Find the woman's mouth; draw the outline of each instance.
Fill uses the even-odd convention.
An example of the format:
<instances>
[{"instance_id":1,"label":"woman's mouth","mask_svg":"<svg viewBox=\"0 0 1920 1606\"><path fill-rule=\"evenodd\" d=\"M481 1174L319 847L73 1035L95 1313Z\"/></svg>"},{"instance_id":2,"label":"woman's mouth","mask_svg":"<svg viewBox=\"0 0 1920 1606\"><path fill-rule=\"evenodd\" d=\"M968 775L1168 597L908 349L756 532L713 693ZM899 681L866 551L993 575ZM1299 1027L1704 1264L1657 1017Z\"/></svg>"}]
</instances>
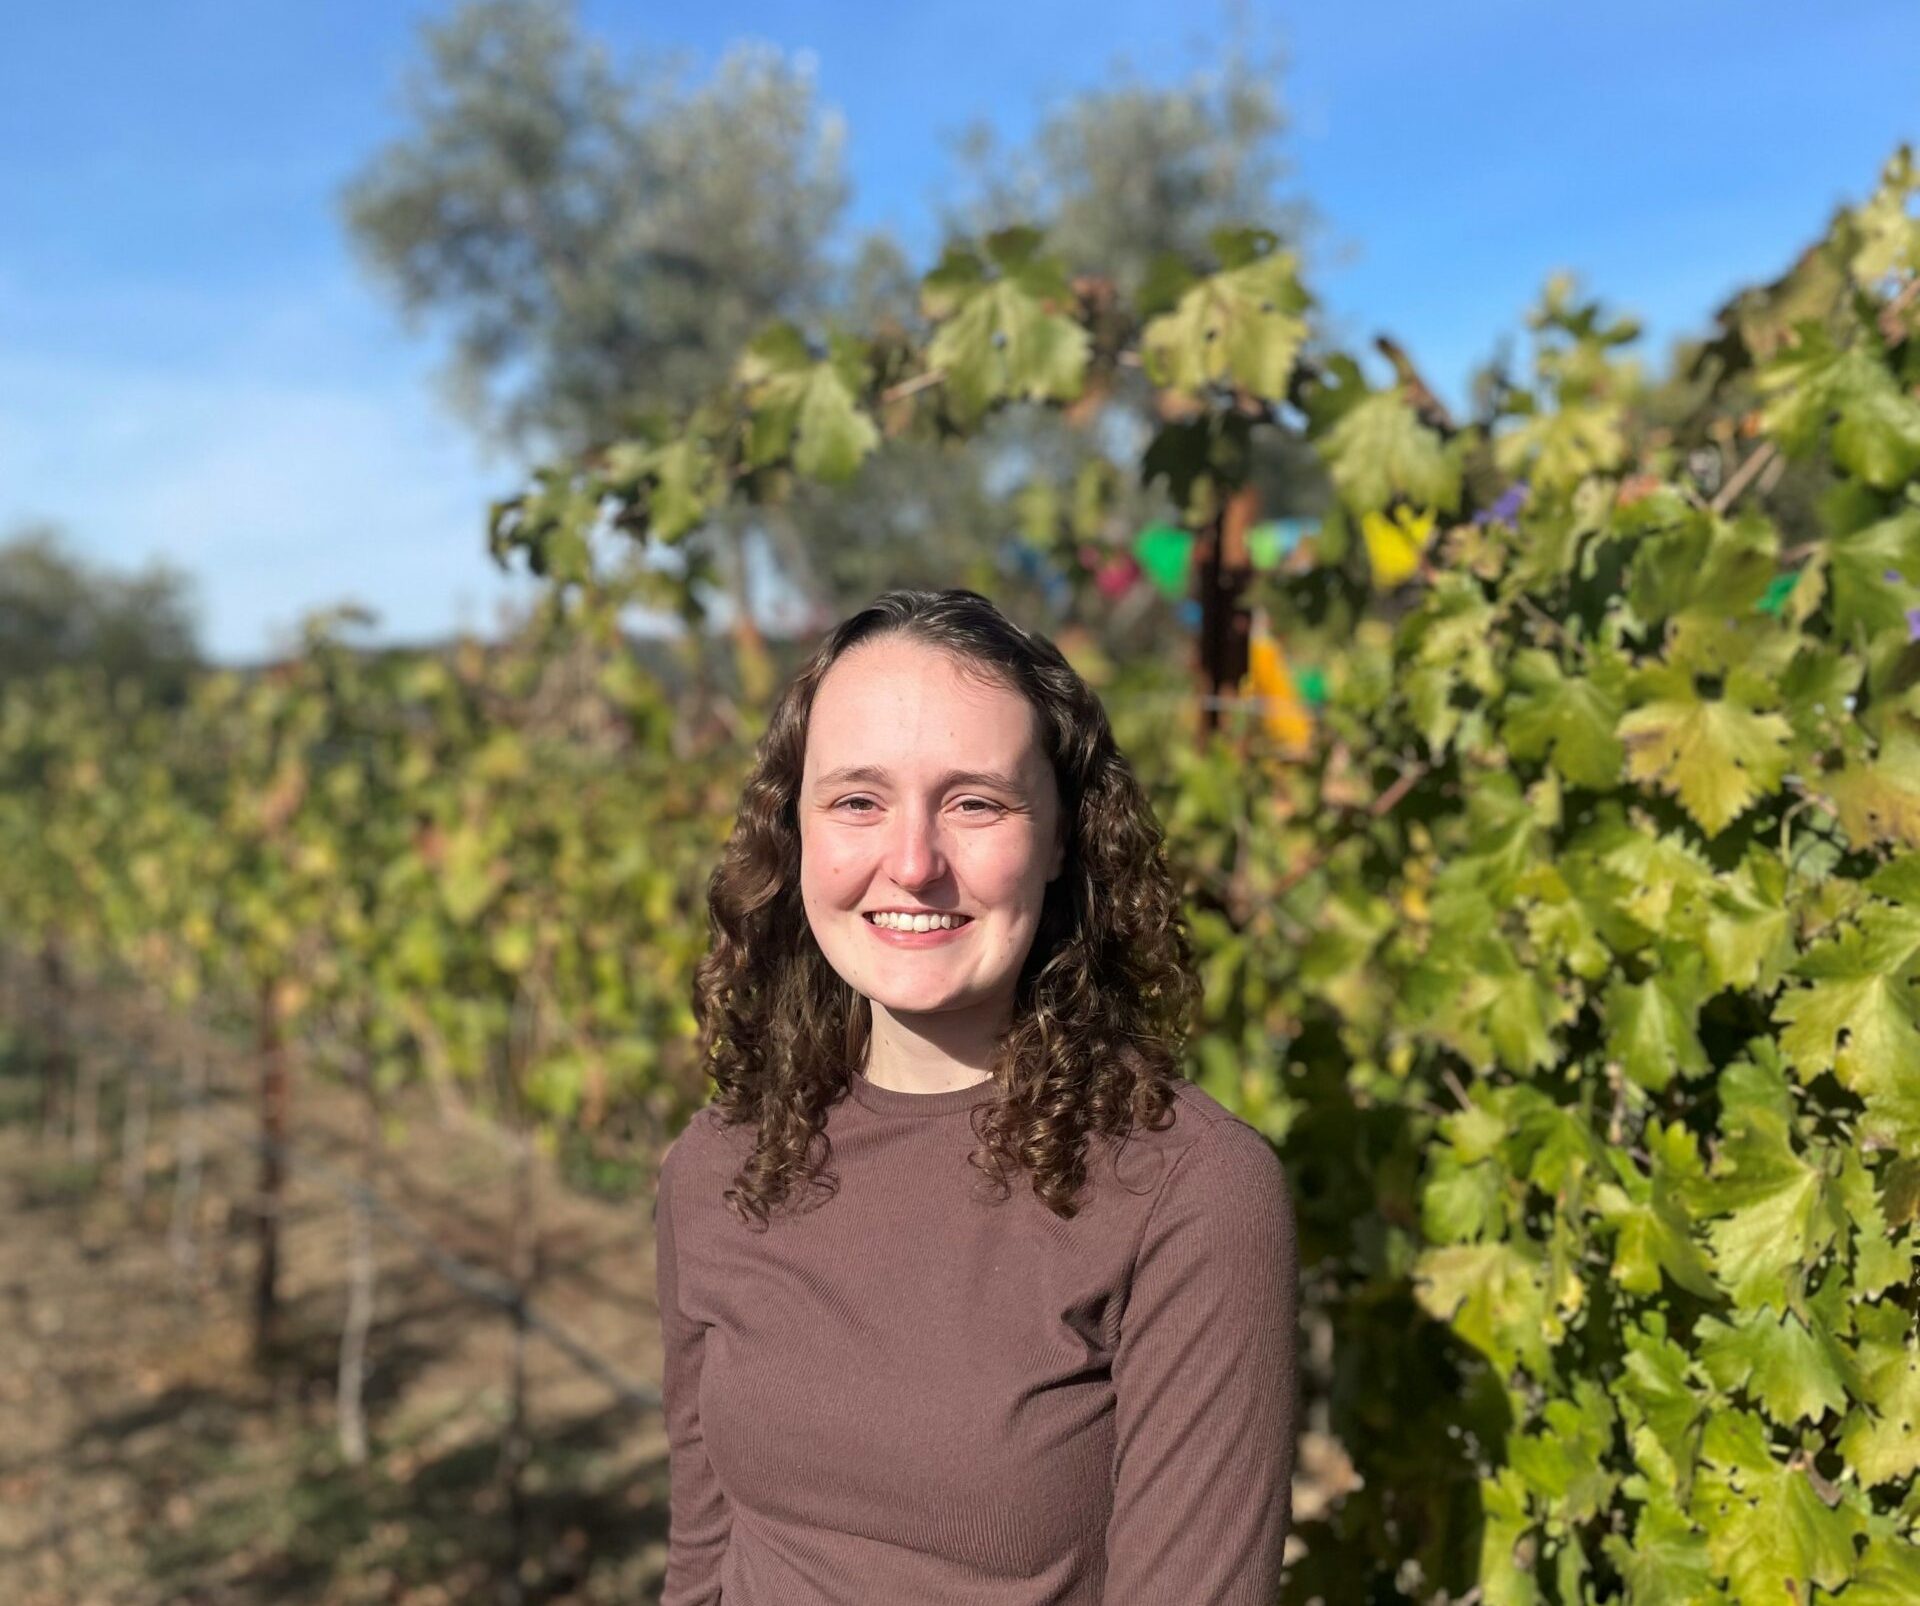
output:
<instances>
[{"instance_id":1,"label":"woman's mouth","mask_svg":"<svg viewBox=\"0 0 1920 1606\"><path fill-rule=\"evenodd\" d=\"M863 922L879 939L897 947L929 947L953 940L966 931L974 922L970 916L910 916L868 912L863 915Z\"/></svg>"}]
</instances>

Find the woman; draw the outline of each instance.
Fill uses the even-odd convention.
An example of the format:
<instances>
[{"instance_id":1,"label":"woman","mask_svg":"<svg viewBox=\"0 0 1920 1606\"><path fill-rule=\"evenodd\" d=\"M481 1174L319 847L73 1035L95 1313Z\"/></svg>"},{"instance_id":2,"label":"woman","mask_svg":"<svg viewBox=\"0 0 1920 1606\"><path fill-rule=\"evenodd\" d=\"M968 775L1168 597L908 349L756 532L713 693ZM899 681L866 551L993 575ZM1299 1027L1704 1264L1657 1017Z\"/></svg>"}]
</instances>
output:
<instances>
[{"instance_id":1,"label":"woman","mask_svg":"<svg viewBox=\"0 0 1920 1606\"><path fill-rule=\"evenodd\" d=\"M1043 1606L1271 1606L1289 1520L1295 1413L1296 1223L1282 1166L1262 1135L1179 1075L1188 1012L1199 992L1158 825L1095 696L1050 642L1019 630L976 592L889 592L834 630L780 698L709 891L712 946L696 972L696 1011L718 1092L664 1156L655 1213L671 1487L666 1606Z\"/></svg>"}]
</instances>

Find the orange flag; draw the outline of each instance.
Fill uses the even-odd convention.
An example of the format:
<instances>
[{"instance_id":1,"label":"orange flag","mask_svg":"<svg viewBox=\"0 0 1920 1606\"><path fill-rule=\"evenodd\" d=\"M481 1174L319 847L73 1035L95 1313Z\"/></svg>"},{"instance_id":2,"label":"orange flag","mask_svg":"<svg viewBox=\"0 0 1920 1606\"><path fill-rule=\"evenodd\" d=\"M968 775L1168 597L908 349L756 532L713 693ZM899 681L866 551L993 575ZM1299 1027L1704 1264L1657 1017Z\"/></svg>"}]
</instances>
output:
<instances>
[{"instance_id":1,"label":"orange flag","mask_svg":"<svg viewBox=\"0 0 1920 1606\"><path fill-rule=\"evenodd\" d=\"M1268 701L1262 716L1264 728L1285 749L1302 752L1310 745L1313 726L1312 716L1293 682L1280 641L1271 632L1265 608L1254 608L1249 648L1248 694Z\"/></svg>"}]
</instances>

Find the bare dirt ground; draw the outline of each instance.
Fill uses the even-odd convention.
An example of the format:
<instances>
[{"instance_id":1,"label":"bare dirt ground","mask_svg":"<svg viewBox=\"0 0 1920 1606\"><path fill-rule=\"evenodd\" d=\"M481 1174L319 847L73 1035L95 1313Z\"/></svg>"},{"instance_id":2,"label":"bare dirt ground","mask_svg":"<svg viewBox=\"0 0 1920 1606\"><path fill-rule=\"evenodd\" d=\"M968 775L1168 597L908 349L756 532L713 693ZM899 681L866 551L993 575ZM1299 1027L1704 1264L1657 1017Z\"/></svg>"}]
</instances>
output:
<instances>
[{"instance_id":1,"label":"bare dirt ground","mask_svg":"<svg viewBox=\"0 0 1920 1606\"><path fill-rule=\"evenodd\" d=\"M371 1455L363 1466L346 1465L337 1446L336 1372L346 1284L348 1205L297 1161L306 1154L353 1173L360 1111L346 1090L302 1081L296 1096L296 1160L284 1221L284 1344L269 1372L249 1352L255 1156L227 1127L209 1131L191 1274L169 1252L177 1130L170 1114L151 1124L144 1193L131 1200L122 1185L113 1098L103 1101L102 1166L74 1162L70 1142L43 1133L18 1053L0 1060L0 1601L10 1606L203 1606L500 1601L518 1555L518 1598L533 1603L628 1603L656 1598L666 1553L666 1442L658 1412L622 1400L537 1337L526 1348L532 1441L516 1523L498 1476L513 1337L509 1317L434 1274L392 1231L374 1231L378 1270L366 1395ZM657 1386L660 1362L650 1209L568 1193L542 1167L540 1308L635 1380ZM466 1263L501 1275L507 1263L510 1169L498 1143L480 1131L442 1125L422 1106L397 1138L377 1190ZM245 1132L246 1107L229 1102L216 1116Z\"/></svg>"}]
</instances>

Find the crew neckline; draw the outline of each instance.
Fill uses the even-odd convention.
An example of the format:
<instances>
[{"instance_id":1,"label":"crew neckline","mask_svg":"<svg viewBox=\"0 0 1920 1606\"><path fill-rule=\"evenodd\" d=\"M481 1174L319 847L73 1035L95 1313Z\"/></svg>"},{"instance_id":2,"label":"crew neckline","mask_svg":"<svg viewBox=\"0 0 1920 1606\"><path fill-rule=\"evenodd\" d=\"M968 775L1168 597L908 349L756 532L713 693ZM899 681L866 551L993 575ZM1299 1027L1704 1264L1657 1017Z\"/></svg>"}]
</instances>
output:
<instances>
[{"instance_id":1,"label":"crew neckline","mask_svg":"<svg viewBox=\"0 0 1920 1606\"><path fill-rule=\"evenodd\" d=\"M998 1082L990 1076L977 1083L938 1093L917 1093L882 1087L869 1080L863 1071L855 1069L848 1080L852 1097L870 1110L889 1115L937 1116L969 1111L978 1105L995 1101L999 1097Z\"/></svg>"}]
</instances>

